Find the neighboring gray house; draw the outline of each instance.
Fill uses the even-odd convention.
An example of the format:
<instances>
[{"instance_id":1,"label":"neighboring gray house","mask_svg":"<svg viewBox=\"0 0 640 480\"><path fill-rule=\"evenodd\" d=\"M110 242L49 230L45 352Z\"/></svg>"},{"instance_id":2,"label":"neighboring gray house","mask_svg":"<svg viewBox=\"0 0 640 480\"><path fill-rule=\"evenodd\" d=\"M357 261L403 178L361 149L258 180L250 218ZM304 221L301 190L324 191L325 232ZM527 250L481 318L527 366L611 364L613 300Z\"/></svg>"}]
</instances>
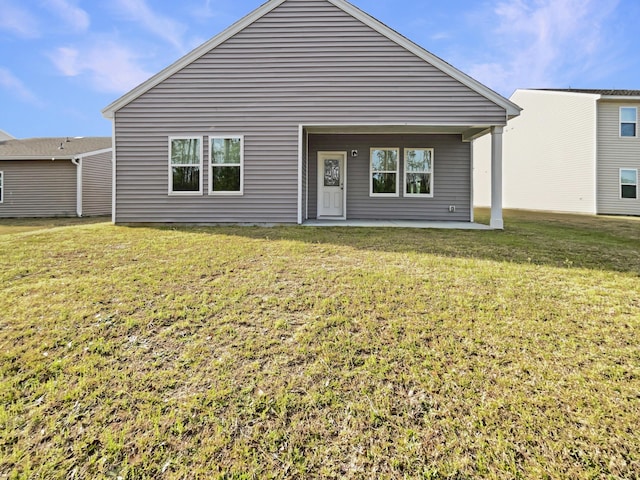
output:
<instances>
[{"instance_id":1,"label":"neighboring gray house","mask_svg":"<svg viewBox=\"0 0 640 480\"><path fill-rule=\"evenodd\" d=\"M410 41L344 0L270 0L247 16L107 107L102 113L113 121L115 141L114 223L154 222L223 223L261 222L302 223L310 219L396 219L473 221L471 139L491 131L493 142L493 200L491 226L503 228L501 205L501 133L509 118L519 115L519 107Z\"/></svg>"},{"instance_id":2,"label":"neighboring gray house","mask_svg":"<svg viewBox=\"0 0 640 480\"><path fill-rule=\"evenodd\" d=\"M504 134L504 206L507 208L595 214L640 215L640 196L638 190L640 163L640 135L638 127L640 107L640 90L520 89L510 99L524 108L522 115L509 122ZM487 138L474 141L474 192L477 206L490 205L490 193L484 184L490 172L490 146Z\"/></svg>"},{"instance_id":3,"label":"neighboring gray house","mask_svg":"<svg viewBox=\"0 0 640 480\"><path fill-rule=\"evenodd\" d=\"M88 137L86 138L48 138L14 139L0 141L0 218L22 217L85 216L111 214L112 198L112 139L108 137Z\"/></svg>"}]
</instances>

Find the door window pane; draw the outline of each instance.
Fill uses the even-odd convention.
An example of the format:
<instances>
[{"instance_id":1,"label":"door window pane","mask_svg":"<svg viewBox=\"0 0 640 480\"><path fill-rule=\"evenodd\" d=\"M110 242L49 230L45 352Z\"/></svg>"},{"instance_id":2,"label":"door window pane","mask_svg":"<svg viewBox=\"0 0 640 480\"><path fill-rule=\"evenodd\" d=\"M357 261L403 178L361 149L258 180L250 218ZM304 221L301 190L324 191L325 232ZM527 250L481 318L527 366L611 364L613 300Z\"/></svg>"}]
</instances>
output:
<instances>
[{"instance_id":1,"label":"door window pane","mask_svg":"<svg viewBox=\"0 0 640 480\"><path fill-rule=\"evenodd\" d=\"M326 159L324 162L324 186L329 187L335 187L340 186L340 161L333 159Z\"/></svg>"}]
</instances>

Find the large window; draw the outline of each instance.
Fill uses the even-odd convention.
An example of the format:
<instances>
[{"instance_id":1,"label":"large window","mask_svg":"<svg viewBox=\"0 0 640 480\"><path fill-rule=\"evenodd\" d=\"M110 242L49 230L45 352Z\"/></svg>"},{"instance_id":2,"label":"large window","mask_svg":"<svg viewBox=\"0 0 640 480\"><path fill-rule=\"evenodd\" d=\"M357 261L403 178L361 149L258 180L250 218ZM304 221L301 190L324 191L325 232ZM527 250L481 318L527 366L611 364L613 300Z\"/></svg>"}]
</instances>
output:
<instances>
[{"instance_id":1,"label":"large window","mask_svg":"<svg viewBox=\"0 0 640 480\"><path fill-rule=\"evenodd\" d=\"M202 194L202 138L196 137L170 137L169 168L169 194L179 195Z\"/></svg>"},{"instance_id":2,"label":"large window","mask_svg":"<svg viewBox=\"0 0 640 480\"><path fill-rule=\"evenodd\" d=\"M0 171L0 203L3 203L3 199L4 187L3 183L4 179L3 173L4 172Z\"/></svg>"},{"instance_id":3,"label":"large window","mask_svg":"<svg viewBox=\"0 0 640 480\"><path fill-rule=\"evenodd\" d=\"M638 173L637 169L620 169L620 176L621 198L636 199L638 198L637 192L638 182Z\"/></svg>"},{"instance_id":4,"label":"large window","mask_svg":"<svg viewBox=\"0 0 640 480\"><path fill-rule=\"evenodd\" d=\"M243 136L226 136L224 137L210 137L210 164L209 187L210 194L217 195L241 195L243 192L243 174L244 140Z\"/></svg>"},{"instance_id":5,"label":"large window","mask_svg":"<svg viewBox=\"0 0 640 480\"><path fill-rule=\"evenodd\" d=\"M620 107L620 137L637 137L637 107Z\"/></svg>"},{"instance_id":6,"label":"large window","mask_svg":"<svg viewBox=\"0 0 640 480\"><path fill-rule=\"evenodd\" d=\"M405 196L412 197L433 197L433 162L434 150L431 148L408 148L404 150L405 180Z\"/></svg>"},{"instance_id":7,"label":"large window","mask_svg":"<svg viewBox=\"0 0 640 480\"><path fill-rule=\"evenodd\" d=\"M371 180L370 191L371 196L399 196L399 148L372 148L370 160L370 176Z\"/></svg>"}]
</instances>

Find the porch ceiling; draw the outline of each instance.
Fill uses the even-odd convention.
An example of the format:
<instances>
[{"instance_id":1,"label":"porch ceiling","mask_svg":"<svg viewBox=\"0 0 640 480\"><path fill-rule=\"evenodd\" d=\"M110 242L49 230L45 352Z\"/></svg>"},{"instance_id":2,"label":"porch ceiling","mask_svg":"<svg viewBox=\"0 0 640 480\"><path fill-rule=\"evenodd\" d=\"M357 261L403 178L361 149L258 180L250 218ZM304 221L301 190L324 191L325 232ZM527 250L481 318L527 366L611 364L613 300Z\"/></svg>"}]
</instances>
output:
<instances>
[{"instance_id":1,"label":"porch ceiling","mask_svg":"<svg viewBox=\"0 0 640 480\"><path fill-rule=\"evenodd\" d=\"M471 140L479 135L479 133L488 131L492 125L305 125L304 127L308 134L452 134L461 135L464 141Z\"/></svg>"}]
</instances>

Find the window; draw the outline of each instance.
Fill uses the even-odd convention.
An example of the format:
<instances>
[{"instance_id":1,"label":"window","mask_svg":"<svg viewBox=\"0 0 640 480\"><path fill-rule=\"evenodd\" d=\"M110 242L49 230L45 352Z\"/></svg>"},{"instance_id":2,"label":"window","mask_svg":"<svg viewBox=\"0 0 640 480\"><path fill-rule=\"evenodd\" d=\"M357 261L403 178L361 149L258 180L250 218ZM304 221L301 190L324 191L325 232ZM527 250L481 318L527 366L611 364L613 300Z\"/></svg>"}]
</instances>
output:
<instances>
[{"instance_id":1,"label":"window","mask_svg":"<svg viewBox=\"0 0 640 480\"><path fill-rule=\"evenodd\" d=\"M620 178L621 194L621 198L634 199L638 199L637 192L637 179L638 181L637 169L620 169Z\"/></svg>"},{"instance_id":2,"label":"window","mask_svg":"<svg viewBox=\"0 0 640 480\"><path fill-rule=\"evenodd\" d=\"M210 165L209 188L210 194L217 195L241 195L243 192L243 174L244 140L244 136L229 136L227 137L210 137Z\"/></svg>"},{"instance_id":3,"label":"window","mask_svg":"<svg viewBox=\"0 0 640 480\"><path fill-rule=\"evenodd\" d=\"M178 195L202 194L202 138L196 137L170 137L169 168L169 194Z\"/></svg>"},{"instance_id":4,"label":"window","mask_svg":"<svg viewBox=\"0 0 640 480\"><path fill-rule=\"evenodd\" d=\"M4 194L3 182L4 178L3 173L4 172L0 171L0 203L3 203L3 192Z\"/></svg>"},{"instance_id":5,"label":"window","mask_svg":"<svg viewBox=\"0 0 640 480\"><path fill-rule=\"evenodd\" d=\"M620 137L637 137L637 107L620 107Z\"/></svg>"},{"instance_id":6,"label":"window","mask_svg":"<svg viewBox=\"0 0 640 480\"><path fill-rule=\"evenodd\" d=\"M398 196L399 192L398 184L399 178L399 148L371 148L370 173L371 178L370 193L371 196Z\"/></svg>"},{"instance_id":7,"label":"window","mask_svg":"<svg viewBox=\"0 0 640 480\"><path fill-rule=\"evenodd\" d=\"M419 149L404 149L405 171L405 196L412 197L433 197L433 162L434 150L430 148L421 148Z\"/></svg>"}]
</instances>

